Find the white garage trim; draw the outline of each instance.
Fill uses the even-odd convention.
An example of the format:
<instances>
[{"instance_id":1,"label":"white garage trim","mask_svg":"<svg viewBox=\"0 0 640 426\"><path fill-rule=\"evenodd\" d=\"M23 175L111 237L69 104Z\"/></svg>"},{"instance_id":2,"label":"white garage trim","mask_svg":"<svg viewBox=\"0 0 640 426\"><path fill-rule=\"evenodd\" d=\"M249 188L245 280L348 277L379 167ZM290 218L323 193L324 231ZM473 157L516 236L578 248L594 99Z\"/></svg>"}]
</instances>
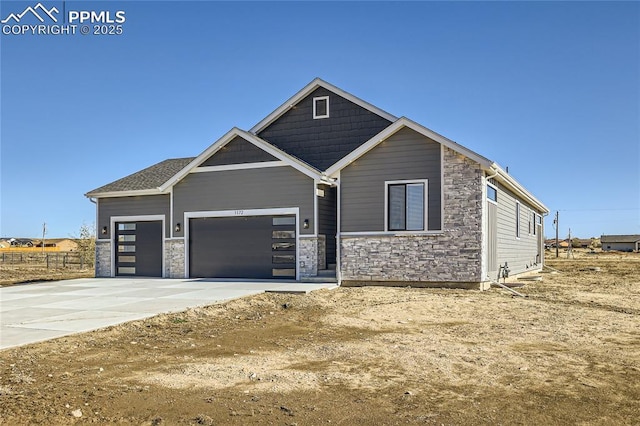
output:
<instances>
[{"instance_id":1,"label":"white garage trim","mask_svg":"<svg viewBox=\"0 0 640 426\"><path fill-rule=\"evenodd\" d=\"M184 212L184 236L185 242L184 246L185 272L185 278L189 278L190 273L189 268L190 263L189 254L190 228L190 219L195 218L216 218L231 217L272 216L295 215L296 221L296 280L300 280L299 255L300 222L299 219L299 207L293 208L250 209L229 210L215 211L206 211Z\"/></svg>"},{"instance_id":2,"label":"white garage trim","mask_svg":"<svg viewBox=\"0 0 640 426\"><path fill-rule=\"evenodd\" d=\"M136 216L110 216L111 244L111 266L110 271L111 277L116 277L115 270L117 243L116 238L117 232L115 232L115 224L118 222L131 222L154 221L162 221L162 277L165 278L165 234L166 232L165 215L140 215Z\"/></svg>"}]
</instances>

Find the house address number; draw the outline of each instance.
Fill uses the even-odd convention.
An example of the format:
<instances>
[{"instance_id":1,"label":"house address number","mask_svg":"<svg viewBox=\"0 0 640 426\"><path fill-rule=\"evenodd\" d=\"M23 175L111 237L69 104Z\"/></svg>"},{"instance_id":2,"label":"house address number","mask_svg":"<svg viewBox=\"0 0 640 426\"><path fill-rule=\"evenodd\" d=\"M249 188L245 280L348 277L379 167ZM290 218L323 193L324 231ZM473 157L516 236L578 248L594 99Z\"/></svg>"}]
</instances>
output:
<instances>
[{"instance_id":1,"label":"house address number","mask_svg":"<svg viewBox=\"0 0 640 426\"><path fill-rule=\"evenodd\" d=\"M234 213L237 216L243 216L244 214L244 210L235 210Z\"/></svg>"}]
</instances>

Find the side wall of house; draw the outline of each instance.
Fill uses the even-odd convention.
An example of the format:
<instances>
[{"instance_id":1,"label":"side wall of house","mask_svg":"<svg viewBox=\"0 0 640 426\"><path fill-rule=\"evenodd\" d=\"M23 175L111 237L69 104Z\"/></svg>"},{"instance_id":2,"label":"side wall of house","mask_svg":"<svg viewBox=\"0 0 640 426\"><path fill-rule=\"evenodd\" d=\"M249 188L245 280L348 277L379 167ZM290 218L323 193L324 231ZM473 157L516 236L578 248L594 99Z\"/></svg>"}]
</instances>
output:
<instances>
[{"instance_id":1,"label":"side wall of house","mask_svg":"<svg viewBox=\"0 0 640 426\"><path fill-rule=\"evenodd\" d=\"M497 199L497 253L498 263L501 267L507 262L511 275L541 269L543 265L543 249L538 247L539 239L538 231L542 233L542 243L544 243L544 228L542 227L534 233L535 223L531 213L541 214L511 191L505 188L504 184L497 183L493 184L498 188ZM519 223L520 231L518 237L516 229L516 219L517 203L520 210Z\"/></svg>"},{"instance_id":2,"label":"side wall of house","mask_svg":"<svg viewBox=\"0 0 640 426\"><path fill-rule=\"evenodd\" d=\"M633 242L607 242L602 244L602 251L610 251L612 250L617 251L632 251L637 250L637 243Z\"/></svg>"},{"instance_id":3,"label":"side wall of house","mask_svg":"<svg viewBox=\"0 0 640 426\"><path fill-rule=\"evenodd\" d=\"M406 285L428 285L482 288L482 258L482 171L479 164L443 146L442 157L442 229L434 232L416 233L401 233L377 232L340 235L341 280L343 285L391 284ZM359 165L365 163L370 152L341 172L341 189L350 187L350 181L354 176L358 181ZM420 176L410 172L404 176L401 172L405 166L397 167L401 171L394 179L430 179L429 190L433 176L429 164L441 164L435 159L424 162L424 168ZM349 191L340 194L342 217L350 217L353 205L347 202L345 207L344 202L348 195ZM371 231L377 231L385 219L377 214L377 220L370 221ZM407 150L405 160L409 165L418 153ZM342 231L353 228L357 223L350 221L341 226ZM378 197L384 200L384 187L378 187ZM440 158L440 144L433 154ZM429 141L425 140L425 146L429 149Z\"/></svg>"}]
</instances>

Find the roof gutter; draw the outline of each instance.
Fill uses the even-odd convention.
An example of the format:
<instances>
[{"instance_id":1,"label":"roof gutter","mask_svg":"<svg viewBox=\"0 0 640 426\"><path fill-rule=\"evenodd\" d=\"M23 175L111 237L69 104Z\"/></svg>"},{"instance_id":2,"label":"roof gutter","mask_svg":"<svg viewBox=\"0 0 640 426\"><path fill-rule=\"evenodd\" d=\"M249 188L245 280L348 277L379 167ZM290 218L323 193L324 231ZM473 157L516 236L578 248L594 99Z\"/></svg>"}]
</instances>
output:
<instances>
[{"instance_id":1,"label":"roof gutter","mask_svg":"<svg viewBox=\"0 0 640 426\"><path fill-rule=\"evenodd\" d=\"M499 166L495 162L489 167L489 171L494 174L489 177L496 179L506 185L506 186L532 205L540 210L544 213L549 213L550 210L525 189L511 176Z\"/></svg>"}]
</instances>

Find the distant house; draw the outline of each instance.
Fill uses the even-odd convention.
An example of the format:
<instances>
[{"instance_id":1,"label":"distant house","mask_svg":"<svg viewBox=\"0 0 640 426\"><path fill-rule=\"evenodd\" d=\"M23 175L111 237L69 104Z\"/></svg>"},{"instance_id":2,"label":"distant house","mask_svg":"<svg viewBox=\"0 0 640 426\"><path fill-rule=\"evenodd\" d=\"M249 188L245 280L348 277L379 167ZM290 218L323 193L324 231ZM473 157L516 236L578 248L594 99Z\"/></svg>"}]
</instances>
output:
<instances>
[{"instance_id":1,"label":"distant house","mask_svg":"<svg viewBox=\"0 0 640 426\"><path fill-rule=\"evenodd\" d=\"M11 247L33 247L34 245L33 240L29 239L19 238L11 238L9 241Z\"/></svg>"},{"instance_id":2,"label":"distant house","mask_svg":"<svg viewBox=\"0 0 640 426\"><path fill-rule=\"evenodd\" d=\"M609 251L613 250L620 251L640 251L640 234L634 235L601 235L602 251Z\"/></svg>"},{"instance_id":3,"label":"distant house","mask_svg":"<svg viewBox=\"0 0 640 426\"><path fill-rule=\"evenodd\" d=\"M59 251L68 252L77 250L78 246L77 242L72 239L68 238L61 238L57 239L45 239L44 243L45 247L54 248L52 247L58 248ZM43 245L42 241L38 241L35 247L42 247Z\"/></svg>"},{"instance_id":4,"label":"distant house","mask_svg":"<svg viewBox=\"0 0 640 426\"><path fill-rule=\"evenodd\" d=\"M595 238L589 238L585 239L578 239L581 248L590 248L594 246L596 246L597 242Z\"/></svg>"}]
</instances>

